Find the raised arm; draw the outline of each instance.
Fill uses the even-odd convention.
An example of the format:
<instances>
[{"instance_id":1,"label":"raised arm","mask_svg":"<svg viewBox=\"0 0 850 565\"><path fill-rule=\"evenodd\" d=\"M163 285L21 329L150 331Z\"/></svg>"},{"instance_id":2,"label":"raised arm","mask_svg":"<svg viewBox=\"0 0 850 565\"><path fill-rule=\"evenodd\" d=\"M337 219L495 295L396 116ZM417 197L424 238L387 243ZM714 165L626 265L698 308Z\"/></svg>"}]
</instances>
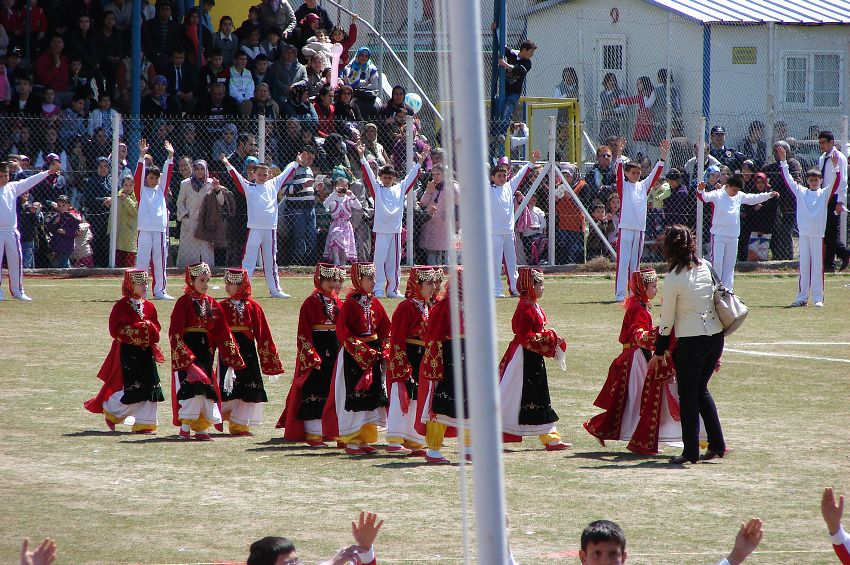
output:
<instances>
[{"instance_id":1,"label":"raised arm","mask_svg":"<svg viewBox=\"0 0 850 565\"><path fill-rule=\"evenodd\" d=\"M233 167L224 153L221 153L219 160L224 164L229 175L233 181L236 188L241 194L245 194L244 186L248 181Z\"/></svg>"},{"instance_id":2,"label":"raised arm","mask_svg":"<svg viewBox=\"0 0 850 565\"><path fill-rule=\"evenodd\" d=\"M25 179L8 183L12 186L15 196L18 196L29 190L47 178L51 171L47 170L48 171L43 171Z\"/></svg>"},{"instance_id":3,"label":"raised arm","mask_svg":"<svg viewBox=\"0 0 850 565\"><path fill-rule=\"evenodd\" d=\"M408 173L401 183L402 192L405 196L412 188L418 178L421 168L421 164L424 158L421 153L418 157L417 161Z\"/></svg>"},{"instance_id":4,"label":"raised arm","mask_svg":"<svg viewBox=\"0 0 850 565\"><path fill-rule=\"evenodd\" d=\"M145 158L149 148L145 138L141 138L139 142L139 158L134 176L134 194L137 202L140 202L141 189L144 182L146 165Z\"/></svg>"},{"instance_id":5,"label":"raised arm","mask_svg":"<svg viewBox=\"0 0 850 565\"><path fill-rule=\"evenodd\" d=\"M770 192L756 193L752 194L746 193L741 193L742 199L743 204L751 205L755 205L766 201L772 198L778 197L779 193L775 191Z\"/></svg>"},{"instance_id":6,"label":"raised arm","mask_svg":"<svg viewBox=\"0 0 850 565\"><path fill-rule=\"evenodd\" d=\"M375 196L375 187L377 186L378 182L371 168L365 158L365 148L361 142L355 147L360 157L361 168L362 172L362 177L364 184L373 199Z\"/></svg>"},{"instance_id":7,"label":"raised arm","mask_svg":"<svg viewBox=\"0 0 850 565\"><path fill-rule=\"evenodd\" d=\"M169 153L169 156L163 164L163 170L160 178L159 189L167 198L170 185L170 180L172 175L174 163L173 158L174 151L169 141L166 141L166 147Z\"/></svg>"},{"instance_id":8,"label":"raised arm","mask_svg":"<svg viewBox=\"0 0 850 565\"><path fill-rule=\"evenodd\" d=\"M274 183L275 192L279 192L281 190L282 186L289 182L294 175L301 161L300 155L296 157L296 161L291 162L281 173L272 179L273 185Z\"/></svg>"}]
</instances>

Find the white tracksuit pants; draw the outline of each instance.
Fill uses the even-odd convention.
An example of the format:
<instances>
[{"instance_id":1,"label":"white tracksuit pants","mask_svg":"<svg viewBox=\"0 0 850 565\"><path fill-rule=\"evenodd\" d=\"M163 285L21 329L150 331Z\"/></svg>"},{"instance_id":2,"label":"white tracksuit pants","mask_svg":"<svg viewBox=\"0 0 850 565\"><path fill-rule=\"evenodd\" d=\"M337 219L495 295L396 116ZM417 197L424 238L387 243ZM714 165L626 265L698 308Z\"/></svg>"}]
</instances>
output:
<instances>
[{"instance_id":1,"label":"white tracksuit pants","mask_svg":"<svg viewBox=\"0 0 850 565\"><path fill-rule=\"evenodd\" d=\"M732 291L734 282L734 268L737 260L738 244L738 238L734 238L712 235L711 242L711 262L714 269L723 284L728 290Z\"/></svg>"},{"instance_id":2,"label":"white tracksuit pants","mask_svg":"<svg viewBox=\"0 0 850 565\"><path fill-rule=\"evenodd\" d=\"M373 262L376 270L375 283L375 293L380 295L386 293L397 292L400 284L401 238L399 233L375 233L375 243L373 253Z\"/></svg>"},{"instance_id":3,"label":"white tracksuit pants","mask_svg":"<svg viewBox=\"0 0 850 565\"><path fill-rule=\"evenodd\" d=\"M508 279L510 292L516 295L517 291L516 285L518 276L515 244L513 232L510 234L492 234L494 270L494 285L493 289L495 294L500 295L504 294L504 289L501 277L502 268L504 267Z\"/></svg>"},{"instance_id":4,"label":"white tracksuit pants","mask_svg":"<svg viewBox=\"0 0 850 565\"><path fill-rule=\"evenodd\" d=\"M276 230L270 229L261 229L249 228L241 267L246 270L250 281L257 265L258 255L262 257L262 264L268 288L270 293L282 292L279 281L276 261L277 243Z\"/></svg>"},{"instance_id":5,"label":"white tracksuit pants","mask_svg":"<svg viewBox=\"0 0 850 565\"><path fill-rule=\"evenodd\" d=\"M800 254L799 267L800 272L799 279L799 292L795 301L807 301L810 291L813 302L823 302L824 298L823 244L823 236L811 236L799 235L799 250Z\"/></svg>"},{"instance_id":6,"label":"white tracksuit pants","mask_svg":"<svg viewBox=\"0 0 850 565\"><path fill-rule=\"evenodd\" d=\"M615 297L617 301L623 301L626 297L629 282L631 274L639 269L643 246L644 232L626 228L621 228L618 233L617 244L616 248L617 254L617 268L615 282Z\"/></svg>"},{"instance_id":7,"label":"white tracksuit pants","mask_svg":"<svg viewBox=\"0 0 850 565\"><path fill-rule=\"evenodd\" d=\"M22 285L23 273L22 267L23 263L20 235L16 228L13 230L0 230L0 288L2 288L2 267L3 257L5 256L7 262L10 290L13 296L19 296L24 293Z\"/></svg>"},{"instance_id":8,"label":"white tracksuit pants","mask_svg":"<svg viewBox=\"0 0 850 565\"><path fill-rule=\"evenodd\" d=\"M153 290L154 297L162 296L166 290L166 282L165 270L168 253L168 239L166 231L139 231L137 238L136 268L148 271L152 264Z\"/></svg>"}]
</instances>

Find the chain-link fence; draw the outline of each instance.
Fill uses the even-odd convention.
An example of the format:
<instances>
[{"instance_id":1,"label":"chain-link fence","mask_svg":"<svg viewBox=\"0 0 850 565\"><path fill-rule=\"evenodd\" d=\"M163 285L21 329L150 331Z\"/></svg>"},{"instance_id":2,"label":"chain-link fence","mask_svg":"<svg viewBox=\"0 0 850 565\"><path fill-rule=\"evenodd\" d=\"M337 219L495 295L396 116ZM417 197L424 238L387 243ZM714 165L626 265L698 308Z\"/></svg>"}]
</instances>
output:
<instances>
[{"instance_id":1,"label":"chain-link fence","mask_svg":"<svg viewBox=\"0 0 850 565\"><path fill-rule=\"evenodd\" d=\"M673 146L663 179L650 193L644 258L657 259L656 236L674 222L697 227L697 202L694 189L699 180L722 184L726 176L741 170L748 193L773 188L783 194L777 205L743 209L739 259L795 258L794 202L780 181L769 140L787 140L801 172L817 164L820 153L814 131L831 128L839 140L847 140L840 116L850 113L846 95L846 57L829 46L838 26L705 25L657 7L605 9L568 3L540 4L509 0L507 46L515 47L525 36L537 44L523 98L510 123L491 124L491 132L505 131L505 139L492 135L493 155L505 148L514 160L529 159L534 149L556 162L592 219L588 219L571 198L565 198L566 183L556 178L554 204L550 204L547 174L516 231L521 262L546 262L548 248L554 248L556 264L578 263L610 253L589 224L593 220L611 243L615 242L618 207L613 164L625 139L625 154L648 174L662 138L670 138ZM309 144L316 148L310 170L314 182L310 204L289 185L279 195L277 262L281 265L311 265L337 247L327 241L337 222L351 222L355 249L337 260L371 258L372 201L363 184L355 145L363 140L379 166L389 161L402 174L407 168L406 111L374 113L376 106L386 107L394 84L410 87L402 63L450 121L452 92L443 75L452 50L442 32L440 4L425 0L339 0L340 8L324 3L337 25L348 29L353 11L378 31L401 58L401 65L361 20L352 56L360 46L370 47L383 84L376 100L367 100L359 119L348 113L346 120L304 105L305 112L286 119L285 96L272 92L279 105L250 103L246 117L211 113L202 117L125 119L119 130L90 128L84 114L65 113L57 118L4 117L0 140L7 154L27 155L17 179L45 166L51 152L59 156L64 173L52 176L31 191L27 201L43 206L21 206L20 221L27 268L55 265L60 238L52 230L57 196L64 193L83 227L73 239L71 266L109 266L112 216L116 217L116 265L133 265L136 204L128 178L135 171L135 139L146 137L154 164L164 163L166 139L175 146L175 165L169 188L169 264L181 266L202 259L221 265L240 264L247 231L246 203L218 160L223 152L244 173L245 158L253 154L281 171ZM421 176L404 222L405 261L420 263L443 261L447 244L445 211L432 203L428 173ZM417 115L416 151L444 146L442 123L426 103ZM323 202L333 193L334 171L344 171L359 205L342 221ZM192 181L198 159L206 161L209 176L220 181L223 196L207 199L208 185ZM482 1L484 47L492 45L492 2ZM555 156L548 156L550 115L557 117ZM704 134L707 143L705 163L697 163L695 147ZM492 74L491 55L483 52L486 86ZM128 143L113 161L112 145L120 140ZM708 242L709 209L703 220L704 241ZM436 152L433 160L445 159L451 170L452 156ZM701 173L712 165L719 167L714 178ZM768 183L758 181L758 171L765 171ZM520 190L527 193L533 180L526 180ZM545 227L554 222L554 241Z\"/></svg>"}]
</instances>

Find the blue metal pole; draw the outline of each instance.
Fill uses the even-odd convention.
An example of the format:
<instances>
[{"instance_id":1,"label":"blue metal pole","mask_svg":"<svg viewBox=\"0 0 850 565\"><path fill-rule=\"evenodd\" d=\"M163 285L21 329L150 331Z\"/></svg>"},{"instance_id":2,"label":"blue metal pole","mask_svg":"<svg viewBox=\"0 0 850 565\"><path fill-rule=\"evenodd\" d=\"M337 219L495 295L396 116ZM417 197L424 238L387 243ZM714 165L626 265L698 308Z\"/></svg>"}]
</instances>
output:
<instances>
[{"instance_id":1,"label":"blue metal pole","mask_svg":"<svg viewBox=\"0 0 850 565\"><path fill-rule=\"evenodd\" d=\"M140 84L141 76L141 59L142 49L141 32L142 22L141 18L142 12L142 0L132 0L131 41L131 83L130 87L131 99L128 119L125 128L128 150L128 163L134 163L138 158L138 143L140 136L140 116L141 94Z\"/></svg>"},{"instance_id":2,"label":"blue metal pole","mask_svg":"<svg viewBox=\"0 0 850 565\"><path fill-rule=\"evenodd\" d=\"M703 81L702 104L702 114L706 119L706 124L710 124L710 105L711 83L711 28L709 24L703 24ZM705 131L701 133L705 137L706 133Z\"/></svg>"},{"instance_id":3,"label":"blue metal pole","mask_svg":"<svg viewBox=\"0 0 850 565\"><path fill-rule=\"evenodd\" d=\"M493 34L492 57L491 106L490 113L492 119L500 118L504 105L505 71L498 64L499 59L504 56L504 50L506 42L506 0L494 0L494 21L498 25Z\"/></svg>"}]
</instances>

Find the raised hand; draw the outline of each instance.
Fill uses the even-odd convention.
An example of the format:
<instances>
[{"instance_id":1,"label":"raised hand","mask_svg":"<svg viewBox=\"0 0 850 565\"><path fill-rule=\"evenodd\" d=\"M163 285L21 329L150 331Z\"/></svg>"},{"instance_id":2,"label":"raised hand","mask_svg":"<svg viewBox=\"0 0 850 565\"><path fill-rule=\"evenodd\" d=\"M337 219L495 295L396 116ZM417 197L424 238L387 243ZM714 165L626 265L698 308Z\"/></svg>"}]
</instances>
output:
<instances>
[{"instance_id":1,"label":"raised hand","mask_svg":"<svg viewBox=\"0 0 850 565\"><path fill-rule=\"evenodd\" d=\"M660 160L666 161L669 155L670 141L665 139L660 142L659 148L660 152Z\"/></svg>"},{"instance_id":2,"label":"raised hand","mask_svg":"<svg viewBox=\"0 0 850 565\"><path fill-rule=\"evenodd\" d=\"M139 149L140 157L146 155L149 149L149 144L148 146L147 141L145 138L141 138L139 142Z\"/></svg>"},{"instance_id":3,"label":"raised hand","mask_svg":"<svg viewBox=\"0 0 850 565\"><path fill-rule=\"evenodd\" d=\"M841 525L841 520L844 508L844 496L840 496L837 505L835 501L835 497L832 487L827 487L823 493L821 503L821 510L823 518L827 525L830 535L837 533Z\"/></svg>"},{"instance_id":4,"label":"raised hand","mask_svg":"<svg viewBox=\"0 0 850 565\"><path fill-rule=\"evenodd\" d=\"M355 148L360 158L364 158L365 154L365 147L363 143L359 143L355 145Z\"/></svg>"},{"instance_id":5,"label":"raised hand","mask_svg":"<svg viewBox=\"0 0 850 565\"><path fill-rule=\"evenodd\" d=\"M757 548L763 537L763 522L757 518L751 518L747 523L742 525L736 537L732 551L727 559L731 565L739 565Z\"/></svg>"},{"instance_id":6,"label":"raised hand","mask_svg":"<svg viewBox=\"0 0 850 565\"><path fill-rule=\"evenodd\" d=\"M25 538L22 545L20 560L20 565L48 565L55 560L56 550L56 544L51 538L45 538L43 542L32 552L28 551L29 540Z\"/></svg>"},{"instance_id":7,"label":"raised hand","mask_svg":"<svg viewBox=\"0 0 850 565\"><path fill-rule=\"evenodd\" d=\"M230 163L225 153L221 153L219 157L220 162L226 166L230 166Z\"/></svg>"},{"instance_id":8,"label":"raised hand","mask_svg":"<svg viewBox=\"0 0 850 565\"><path fill-rule=\"evenodd\" d=\"M378 521L378 516L374 513L361 512L359 518L359 523L352 521L352 534L357 545L365 552L372 548L380 529L385 522L382 520Z\"/></svg>"},{"instance_id":9,"label":"raised hand","mask_svg":"<svg viewBox=\"0 0 850 565\"><path fill-rule=\"evenodd\" d=\"M697 190L701 192L705 190L706 187L706 183L704 181L700 181L697 185Z\"/></svg>"},{"instance_id":10,"label":"raised hand","mask_svg":"<svg viewBox=\"0 0 850 565\"><path fill-rule=\"evenodd\" d=\"M163 145L167 152L168 152L169 158L173 158L174 154L174 148L172 144L169 140L166 140Z\"/></svg>"},{"instance_id":11,"label":"raised hand","mask_svg":"<svg viewBox=\"0 0 850 565\"><path fill-rule=\"evenodd\" d=\"M532 161L539 161L541 157L541 152L538 150L534 150L532 153Z\"/></svg>"},{"instance_id":12,"label":"raised hand","mask_svg":"<svg viewBox=\"0 0 850 565\"><path fill-rule=\"evenodd\" d=\"M779 161L785 161L786 159L787 153L785 149L785 148L780 145L779 145L775 147L776 155L776 156Z\"/></svg>"}]
</instances>

